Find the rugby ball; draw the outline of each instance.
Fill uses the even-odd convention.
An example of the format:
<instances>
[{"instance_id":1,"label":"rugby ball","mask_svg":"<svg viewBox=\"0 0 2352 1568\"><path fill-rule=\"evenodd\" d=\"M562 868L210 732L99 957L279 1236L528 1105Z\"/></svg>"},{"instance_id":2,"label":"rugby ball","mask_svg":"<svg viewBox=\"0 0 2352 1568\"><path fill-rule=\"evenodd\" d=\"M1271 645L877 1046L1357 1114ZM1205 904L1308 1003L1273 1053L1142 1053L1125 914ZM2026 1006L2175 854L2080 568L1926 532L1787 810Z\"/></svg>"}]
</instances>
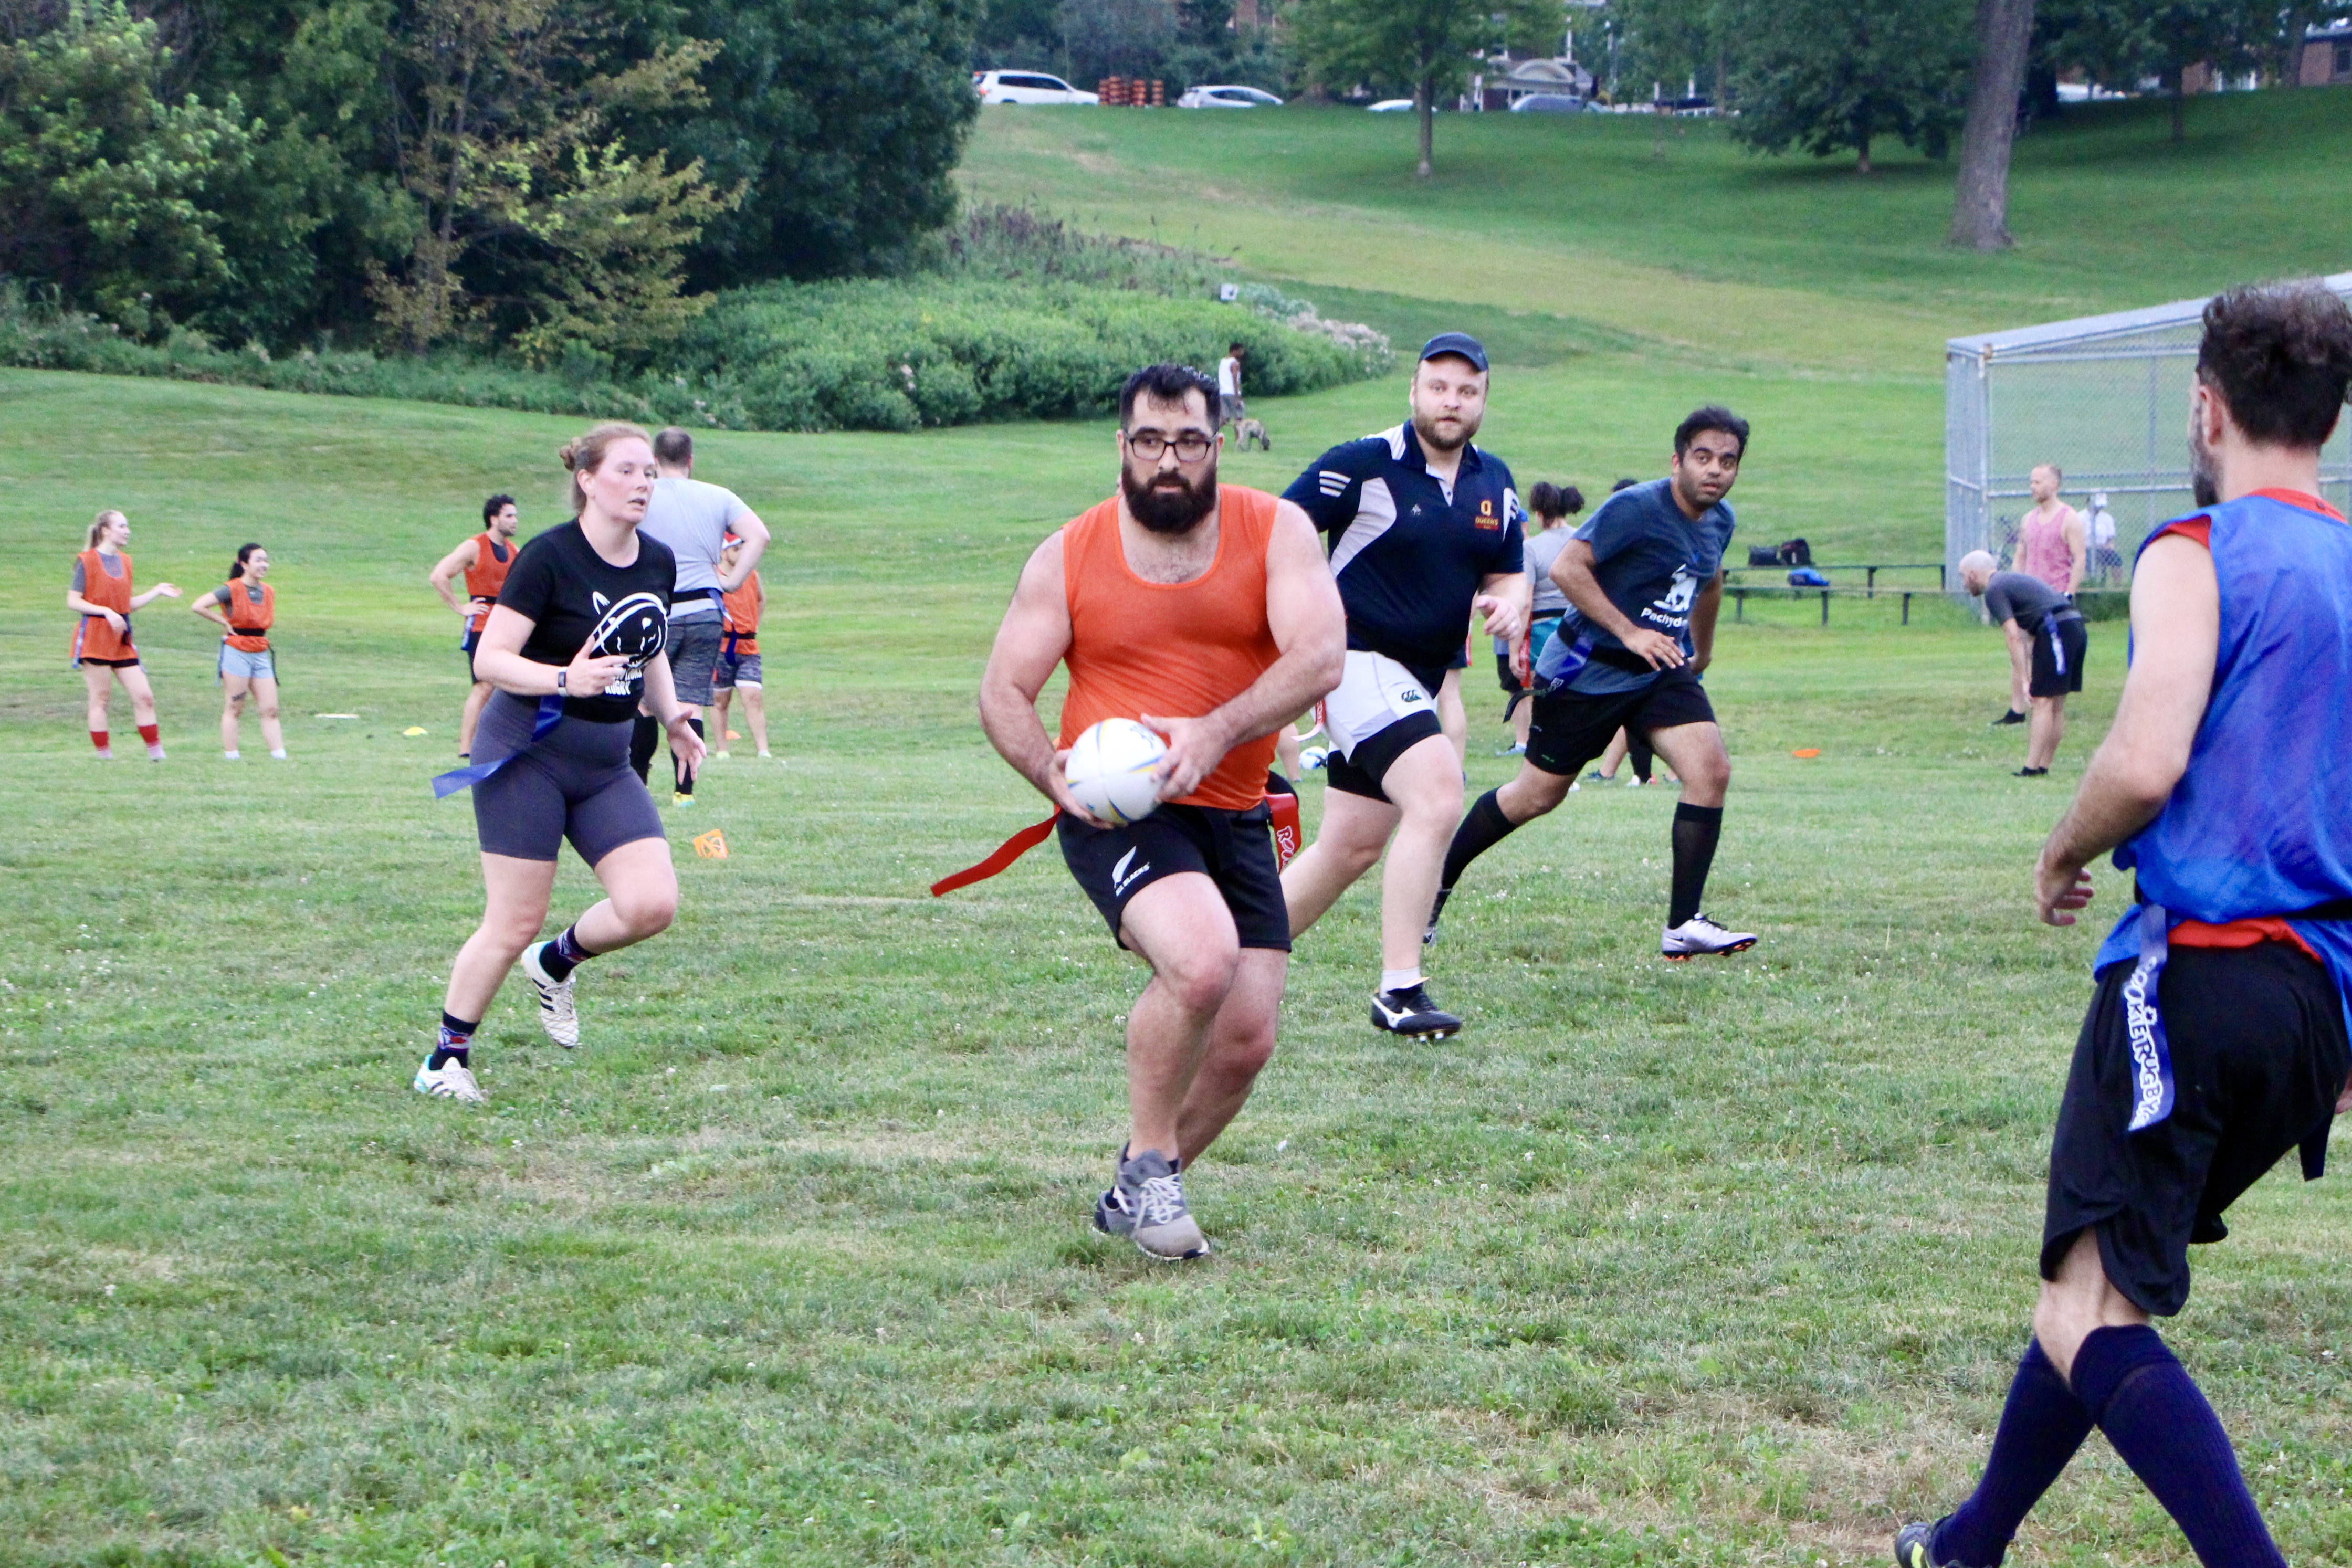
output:
<instances>
[{"instance_id":1,"label":"rugby ball","mask_svg":"<svg viewBox=\"0 0 2352 1568\"><path fill-rule=\"evenodd\" d=\"M1168 753L1163 739L1136 720L1111 717L1087 727L1074 742L1066 763L1066 778L1072 796L1097 819L1117 828L1149 816L1159 806L1160 767Z\"/></svg>"}]
</instances>

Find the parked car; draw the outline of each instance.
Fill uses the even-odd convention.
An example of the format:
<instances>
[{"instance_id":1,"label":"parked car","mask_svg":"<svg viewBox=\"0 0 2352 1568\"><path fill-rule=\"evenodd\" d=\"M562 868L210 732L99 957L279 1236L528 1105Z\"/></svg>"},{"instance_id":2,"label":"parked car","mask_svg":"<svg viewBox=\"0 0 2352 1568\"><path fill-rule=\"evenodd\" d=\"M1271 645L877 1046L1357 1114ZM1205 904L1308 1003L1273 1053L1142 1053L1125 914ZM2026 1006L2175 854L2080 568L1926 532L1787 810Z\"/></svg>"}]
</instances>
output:
<instances>
[{"instance_id":1,"label":"parked car","mask_svg":"<svg viewBox=\"0 0 2352 1568\"><path fill-rule=\"evenodd\" d=\"M1177 107L1185 109L1278 107L1285 101L1276 95L1251 87L1236 85L1206 85L1192 88L1177 99Z\"/></svg>"},{"instance_id":2,"label":"parked car","mask_svg":"<svg viewBox=\"0 0 2352 1568\"><path fill-rule=\"evenodd\" d=\"M1375 102L1368 106L1367 112L1400 112L1412 110L1414 107L1414 100L1411 99L1392 99Z\"/></svg>"},{"instance_id":3,"label":"parked car","mask_svg":"<svg viewBox=\"0 0 2352 1568\"><path fill-rule=\"evenodd\" d=\"M973 83L982 103L1041 105L1074 104L1095 105L1100 101L1097 93L1076 89L1056 77L1042 73L1003 70L974 71Z\"/></svg>"},{"instance_id":4,"label":"parked car","mask_svg":"<svg viewBox=\"0 0 2352 1568\"><path fill-rule=\"evenodd\" d=\"M1525 96L1510 106L1510 113L1552 113L1575 114L1586 112L1591 106L1587 99L1565 94L1537 93Z\"/></svg>"}]
</instances>

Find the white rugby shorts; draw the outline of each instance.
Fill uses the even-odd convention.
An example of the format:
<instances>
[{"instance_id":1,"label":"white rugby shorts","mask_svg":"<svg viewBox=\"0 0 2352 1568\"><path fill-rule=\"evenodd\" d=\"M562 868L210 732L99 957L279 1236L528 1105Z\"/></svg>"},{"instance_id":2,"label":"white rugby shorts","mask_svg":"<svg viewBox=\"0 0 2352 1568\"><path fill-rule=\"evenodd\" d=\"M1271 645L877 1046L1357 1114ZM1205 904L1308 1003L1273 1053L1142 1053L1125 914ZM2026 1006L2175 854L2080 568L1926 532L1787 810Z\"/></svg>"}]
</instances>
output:
<instances>
[{"instance_id":1,"label":"white rugby shorts","mask_svg":"<svg viewBox=\"0 0 2352 1568\"><path fill-rule=\"evenodd\" d=\"M1318 714L1341 757L1351 758L1356 746L1417 713L1436 716L1435 693L1425 689L1421 680L1395 660L1369 651L1350 650L1346 653L1343 676L1339 685L1318 704Z\"/></svg>"}]
</instances>

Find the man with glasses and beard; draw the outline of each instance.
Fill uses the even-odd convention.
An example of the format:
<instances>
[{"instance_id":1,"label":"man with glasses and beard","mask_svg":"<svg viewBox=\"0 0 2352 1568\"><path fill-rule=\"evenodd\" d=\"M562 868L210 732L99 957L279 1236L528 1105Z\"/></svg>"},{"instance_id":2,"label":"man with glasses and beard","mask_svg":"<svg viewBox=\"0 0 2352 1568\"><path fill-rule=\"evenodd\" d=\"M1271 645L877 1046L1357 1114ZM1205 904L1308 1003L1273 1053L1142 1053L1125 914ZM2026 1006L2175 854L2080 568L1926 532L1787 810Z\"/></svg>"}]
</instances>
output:
<instances>
[{"instance_id":1,"label":"man with glasses and beard","mask_svg":"<svg viewBox=\"0 0 2352 1568\"><path fill-rule=\"evenodd\" d=\"M1332 741L1325 810L1318 837L1283 872L1293 936L1301 934L1388 851L1381 892L1381 978L1372 996L1373 1026L1410 1037L1444 1039L1459 1030L1461 1019L1438 1009L1424 988L1422 937L1438 891L1441 864L1464 807L1461 758L1443 732L1435 702L1474 610L1485 613L1485 631L1513 649L1514 670L1524 679L1530 588L1523 570L1522 509L1507 466L1472 444L1486 404L1487 357L1476 339L1449 331L1427 342L1413 373L1408 423L1327 451L1286 492L1331 539L1329 565L1347 611L1346 673L1322 710Z\"/></svg>"},{"instance_id":2,"label":"man with glasses and beard","mask_svg":"<svg viewBox=\"0 0 2352 1568\"><path fill-rule=\"evenodd\" d=\"M1265 797L1278 730L1333 687L1342 672L1346 620L1310 522L1297 507L1259 491L1217 485L1217 387L1195 369L1161 364L1135 372L1120 393L1121 489L1045 539L1026 563L983 677L979 708L985 731L1004 759L1058 807L1060 844L1071 870L1122 946L1139 953L1153 972L1126 1025L1130 1136L1094 1213L1096 1225L1160 1260L1202 1257L1210 1245L1189 1211L1181 1175L1239 1111L1272 1051L1291 936ZM1068 748L1087 727L1113 716L1139 720L1167 738L1156 811L1120 829L1098 821L1072 798L1064 773ZM1070 672L1056 741L1047 740L1034 701L1057 664Z\"/></svg>"}]
</instances>

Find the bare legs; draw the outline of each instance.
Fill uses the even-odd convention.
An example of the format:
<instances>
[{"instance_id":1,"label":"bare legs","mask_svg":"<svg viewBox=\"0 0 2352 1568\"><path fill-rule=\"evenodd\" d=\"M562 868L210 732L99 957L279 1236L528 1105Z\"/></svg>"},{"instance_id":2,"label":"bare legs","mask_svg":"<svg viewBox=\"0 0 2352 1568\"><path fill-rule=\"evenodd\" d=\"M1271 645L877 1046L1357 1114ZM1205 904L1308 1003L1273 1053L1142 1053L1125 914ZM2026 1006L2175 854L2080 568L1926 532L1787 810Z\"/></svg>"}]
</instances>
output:
<instances>
[{"instance_id":1,"label":"bare legs","mask_svg":"<svg viewBox=\"0 0 2352 1568\"><path fill-rule=\"evenodd\" d=\"M455 1019L478 1019L484 1017L505 977L545 924L556 868L553 861L541 862L487 853L481 855L488 902L483 920L456 958L445 998L445 1010ZM645 838L612 850L593 869L606 895L576 922L582 945L598 955L640 942L665 930L675 917L678 891L667 840Z\"/></svg>"},{"instance_id":2,"label":"bare legs","mask_svg":"<svg viewBox=\"0 0 2352 1568\"><path fill-rule=\"evenodd\" d=\"M2025 767L2046 770L2051 765L2064 731L2063 707L2065 697L2062 695L2031 698L2028 751Z\"/></svg>"},{"instance_id":3,"label":"bare legs","mask_svg":"<svg viewBox=\"0 0 2352 1568\"><path fill-rule=\"evenodd\" d=\"M1315 842L1295 859L1282 875L1294 937L1308 929L1350 884L1389 852L1382 880L1382 965L1390 971L1420 968L1422 939L1436 894L1444 856L1463 810L1460 759L1446 736L1427 737L1408 749L1391 766L1382 784L1391 801L1381 801L1336 789L1327 791L1323 821Z\"/></svg>"},{"instance_id":4,"label":"bare legs","mask_svg":"<svg viewBox=\"0 0 2352 1568\"><path fill-rule=\"evenodd\" d=\"M87 727L93 731L106 731L109 727L108 709L113 683L118 680L131 698L134 720L136 726L151 726L156 724L156 712L152 688L143 669L134 665L117 667L85 664L80 669L85 682L87 704Z\"/></svg>"},{"instance_id":5,"label":"bare legs","mask_svg":"<svg viewBox=\"0 0 2352 1568\"><path fill-rule=\"evenodd\" d=\"M482 711L495 689L490 684L477 681L471 687L463 708L457 750L461 756L469 756L474 735Z\"/></svg>"},{"instance_id":6,"label":"bare legs","mask_svg":"<svg viewBox=\"0 0 2352 1568\"><path fill-rule=\"evenodd\" d=\"M1154 1149L1172 1160L1195 1161L1238 1113L1274 1048L1276 1024L1288 956L1279 950L1239 948L1232 916L1212 879L1187 872L1164 878L1138 893L1126 907L1120 936L1152 967L1153 977L1129 1013L1128 1074L1131 1124L1129 1156Z\"/></svg>"},{"instance_id":7,"label":"bare legs","mask_svg":"<svg viewBox=\"0 0 2352 1568\"><path fill-rule=\"evenodd\" d=\"M277 684L273 676L247 676L233 674L224 676L225 704L220 725L223 752L236 755L240 749L240 716L248 693L254 697L266 745L273 754L282 753L285 748Z\"/></svg>"}]
</instances>

